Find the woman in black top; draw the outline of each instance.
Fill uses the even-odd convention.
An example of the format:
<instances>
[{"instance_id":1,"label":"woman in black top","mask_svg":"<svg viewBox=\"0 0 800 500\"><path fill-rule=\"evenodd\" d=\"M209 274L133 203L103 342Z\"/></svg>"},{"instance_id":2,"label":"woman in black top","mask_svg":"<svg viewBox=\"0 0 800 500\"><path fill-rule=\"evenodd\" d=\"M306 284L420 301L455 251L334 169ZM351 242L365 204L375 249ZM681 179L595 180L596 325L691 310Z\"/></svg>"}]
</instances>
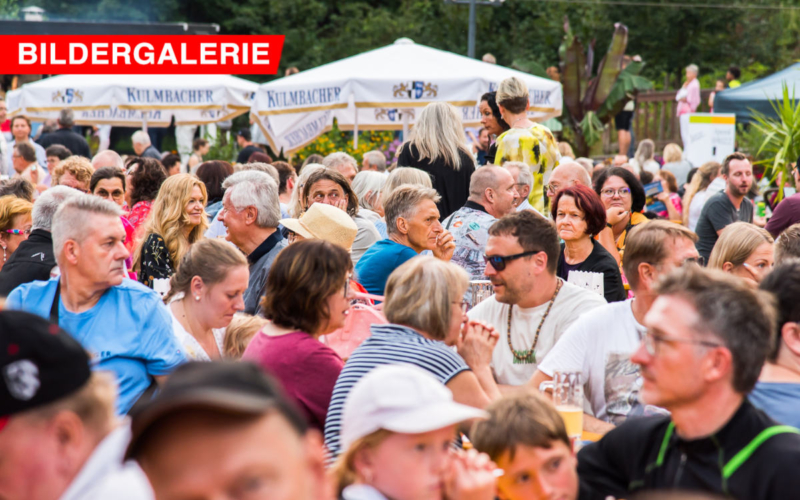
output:
<instances>
[{"instance_id":1,"label":"woman in black top","mask_svg":"<svg viewBox=\"0 0 800 500\"><path fill-rule=\"evenodd\" d=\"M479 106L479 110L481 117L481 124L488 132L490 136L490 145L485 157L487 164L494 164L497 148L496 138L511 128L503 119L496 102L496 91L483 93Z\"/></svg>"},{"instance_id":2,"label":"woman in black top","mask_svg":"<svg viewBox=\"0 0 800 500\"><path fill-rule=\"evenodd\" d=\"M398 167L413 167L427 172L431 177L433 186L442 198L437 205L442 220L463 206L469 195L470 178L475 169L474 161L467 147L461 120L455 107L442 101L430 104L423 109L416 123L410 140L403 145L398 160Z\"/></svg>"},{"instance_id":3,"label":"woman in black top","mask_svg":"<svg viewBox=\"0 0 800 500\"><path fill-rule=\"evenodd\" d=\"M559 191L554 197L552 213L559 235L564 241L558 263L557 275L567 281L571 271L581 271L603 274L604 297L609 302L625 300L626 294L619 269L614 258L594 238L606 225L606 211L600 199L591 188L581 185L573 185Z\"/></svg>"}]
</instances>

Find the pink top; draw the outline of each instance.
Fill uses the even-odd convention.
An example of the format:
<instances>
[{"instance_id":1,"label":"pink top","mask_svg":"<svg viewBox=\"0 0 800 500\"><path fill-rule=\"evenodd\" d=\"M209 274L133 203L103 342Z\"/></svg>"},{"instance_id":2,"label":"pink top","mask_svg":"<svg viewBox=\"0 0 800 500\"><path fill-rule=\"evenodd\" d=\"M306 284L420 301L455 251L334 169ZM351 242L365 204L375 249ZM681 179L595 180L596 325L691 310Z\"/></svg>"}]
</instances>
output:
<instances>
[{"instance_id":1,"label":"pink top","mask_svg":"<svg viewBox=\"0 0 800 500\"><path fill-rule=\"evenodd\" d=\"M294 332L278 336L271 336L259 331L250 343L244 353L242 359L254 362L280 381L287 395L294 400L306 417L310 426L324 432L326 416L335 384L344 364L341 358L330 348L304 332Z\"/></svg>"},{"instance_id":2,"label":"pink top","mask_svg":"<svg viewBox=\"0 0 800 500\"><path fill-rule=\"evenodd\" d=\"M686 100L678 103L677 112L678 116L688 113L694 113L697 109L701 101L699 81L696 78L690 82L686 88L688 92Z\"/></svg>"},{"instance_id":3,"label":"pink top","mask_svg":"<svg viewBox=\"0 0 800 500\"><path fill-rule=\"evenodd\" d=\"M137 237L139 236L140 227L143 226L147 219L152 206L152 201L140 201L133 206L127 218L134 229Z\"/></svg>"}]
</instances>

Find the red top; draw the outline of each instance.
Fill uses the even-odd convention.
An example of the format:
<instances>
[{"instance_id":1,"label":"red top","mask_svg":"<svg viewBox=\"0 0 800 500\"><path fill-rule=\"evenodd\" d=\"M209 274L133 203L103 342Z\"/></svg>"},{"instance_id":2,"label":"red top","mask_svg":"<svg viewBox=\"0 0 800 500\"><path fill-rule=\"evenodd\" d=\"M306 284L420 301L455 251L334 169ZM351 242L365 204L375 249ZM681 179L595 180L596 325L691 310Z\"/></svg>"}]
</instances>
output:
<instances>
[{"instance_id":1,"label":"red top","mask_svg":"<svg viewBox=\"0 0 800 500\"><path fill-rule=\"evenodd\" d=\"M267 372L277 378L283 386L287 395L294 400L305 415L310 426L324 432L325 420L335 384L344 364L342 360L332 349L305 333L301 332L294 332L278 336L271 336L259 331L250 343L244 353L242 359L255 362Z\"/></svg>"}]
</instances>

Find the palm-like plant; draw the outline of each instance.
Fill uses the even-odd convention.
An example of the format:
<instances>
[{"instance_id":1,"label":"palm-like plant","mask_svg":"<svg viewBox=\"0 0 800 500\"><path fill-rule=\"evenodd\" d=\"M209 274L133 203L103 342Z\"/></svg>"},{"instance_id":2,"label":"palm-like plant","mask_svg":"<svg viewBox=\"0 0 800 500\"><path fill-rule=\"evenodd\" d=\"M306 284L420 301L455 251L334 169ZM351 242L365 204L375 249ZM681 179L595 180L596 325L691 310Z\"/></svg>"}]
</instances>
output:
<instances>
[{"instance_id":1,"label":"palm-like plant","mask_svg":"<svg viewBox=\"0 0 800 500\"><path fill-rule=\"evenodd\" d=\"M614 25L615 29L608 52L598 66L597 76L593 76L594 40L589 45L586 52L581 42L571 32L568 20L564 21L565 37L560 49L562 79L564 102L566 110L565 123L574 133L577 152L580 156L586 156L590 147L600 139L603 127L621 111L627 102L634 98L638 92L651 89L653 84L639 75L644 65L641 61L635 61L622 68L627 42L628 31L626 26L620 23Z\"/></svg>"},{"instance_id":2,"label":"palm-like plant","mask_svg":"<svg viewBox=\"0 0 800 500\"><path fill-rule=\"evenodd\" d=\"M757 157L765 156L767 157L755 163L766 166L764 175L773 183L778 179L791 179L791 163L797 160L800 150L800 105L795 98L794 87L790 96L788 87L785 82L782 87L782 99L769 101L778 118L769 118L758 112L753 110L754 125L763 136L760 146L756 154ZM781 200L783 196L783 189L778 188L777 201ZM781 188L783 183L779 182L779 188Z\"/></svg>"}]
</instances>

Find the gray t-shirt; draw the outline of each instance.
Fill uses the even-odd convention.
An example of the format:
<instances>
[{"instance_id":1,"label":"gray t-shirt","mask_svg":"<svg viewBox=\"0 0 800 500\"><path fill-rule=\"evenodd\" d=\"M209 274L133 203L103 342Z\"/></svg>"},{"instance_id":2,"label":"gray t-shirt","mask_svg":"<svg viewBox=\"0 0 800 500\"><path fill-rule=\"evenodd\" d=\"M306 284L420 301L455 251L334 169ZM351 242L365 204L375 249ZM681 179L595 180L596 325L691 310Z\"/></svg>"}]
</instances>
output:
<instances>
[{"instance_id":1,"label":"gray t-shirt","mask_svg":"<svg viewBox=\"0 0 800 500\"><path fill-rule=\"evenodd\" d=\"M742 200L739 210L736 209L725 191L722 191L710 197L703 207L696 228L698 239L696 247L700 255L707 261L718 238L717 232L723 229L730 224L740 221L749 223L753 223L753 203L746 198Z\"/></svg>"}]
</instances>

